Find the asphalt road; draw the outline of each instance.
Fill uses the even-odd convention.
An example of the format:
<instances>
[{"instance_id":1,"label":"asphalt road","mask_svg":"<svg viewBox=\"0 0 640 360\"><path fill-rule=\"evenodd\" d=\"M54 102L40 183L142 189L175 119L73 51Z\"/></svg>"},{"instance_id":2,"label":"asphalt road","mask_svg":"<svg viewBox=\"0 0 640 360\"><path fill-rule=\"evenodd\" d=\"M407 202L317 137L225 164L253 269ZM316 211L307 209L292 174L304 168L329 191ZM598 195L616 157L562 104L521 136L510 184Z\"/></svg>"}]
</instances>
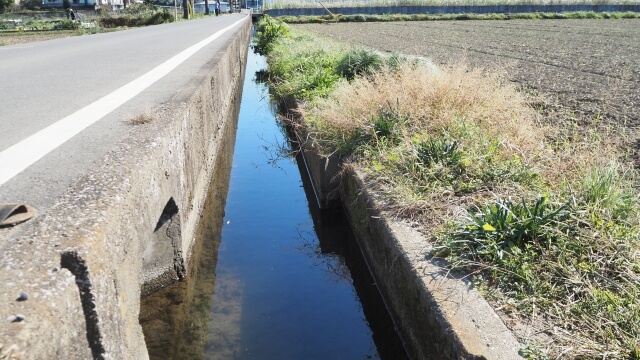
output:
<instances>
[{"instance_id":1,"label":"asphalt road","mask_svg":"<svg viewBox=\"0 0 640 360\"><path fill-rule=\"evenodd\" d=\"M237 23L248 15L230 14L223 16L87 36L79 36L40 42L0 47L0 203L18 202L34 206L42 215L70 185L76 181L129 131L133 127L127 120L166 103L215 60L217 52L240 28ZM193 54L181 63L183 57L190 47ZM149 72L154 74L156 80L149 80ZM145 88L140 83L153 83ZM119 96L117 102L108 99ZM70 125L61 126L66 120ZM153 69L163 64L162 69Z\"/></svg>"}]
</instances>

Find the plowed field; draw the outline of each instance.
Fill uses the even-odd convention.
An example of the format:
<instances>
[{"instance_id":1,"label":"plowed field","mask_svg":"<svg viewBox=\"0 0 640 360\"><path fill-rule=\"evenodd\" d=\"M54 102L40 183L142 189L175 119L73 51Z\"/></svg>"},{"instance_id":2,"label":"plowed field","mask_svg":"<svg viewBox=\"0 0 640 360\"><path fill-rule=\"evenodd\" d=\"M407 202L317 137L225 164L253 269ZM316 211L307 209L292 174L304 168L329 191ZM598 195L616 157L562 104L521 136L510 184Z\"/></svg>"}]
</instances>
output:
<instances>
[{"instance_id":1,"label":"plowed field","mask_svg":"<svg viewBox=\"0 0 640 360\"><path fill-rule=\"evenodd\" d=\"M589 123L596 120L636 127L640 124L640 19L628 20L520 20L498 21L445 21L309 24L296 26L339 40L383 51L423 56L431 59L435 64L463 60L472 65L506 72L506 76L531 93L543 95L546 100L543 107L550 121L573 118L582 123Z\"/></svg>"}]
</instances>

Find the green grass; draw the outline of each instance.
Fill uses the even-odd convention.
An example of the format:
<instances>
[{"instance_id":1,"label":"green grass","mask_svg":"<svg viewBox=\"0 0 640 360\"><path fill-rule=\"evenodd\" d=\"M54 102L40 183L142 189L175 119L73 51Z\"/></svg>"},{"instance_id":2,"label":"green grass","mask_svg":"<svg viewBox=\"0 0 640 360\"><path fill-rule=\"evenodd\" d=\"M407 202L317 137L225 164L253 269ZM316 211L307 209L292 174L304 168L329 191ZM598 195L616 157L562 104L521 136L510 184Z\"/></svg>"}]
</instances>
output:
<instances>
[{"instance_id":1,"label":"green grass","mask_svg":"<svg viewBox=\"0 0 640 360\"><path fill-rule=\"evenodd\" d=\"M289 36L273 37L273 50L268 57L270 89L278 99L297 99L295 126L301 126L324 155L337 154L346 162L366 172L367 186L378 194L391 214L419 223L434 247L430 256L444 258L452 269L468 274L481 292L497 307L527 323L545 337L542 344L538 337L522 338L522 356L539 359L550 358L640 359L640 207L637 172L622 155L628 151L603 145L616 142L609 135L599 138L558 136L562 129L545 127L526 97L494 73L453 64L436 69L423 65L427 62L398 55L384 55L365 49L350 50L347 46L293 30Z\"/></svg>"},{"instance_id":2,"label":"green grass","mask_svg":"<svg viewBox=\"0 0 640 360\"><path fill-rule=\"evenodd\" d=\"M309 101L327 96L341 78L351 79L358 74L366 73L383 65L383 61L379 55L373 52L365 50L348 51L341 45L317 47L313 37L298 36L294 39L289 37L289 31L286 25L277 26L269 16L265 16L258 25L259 38L252 47L256 53L269 54L269 77L272 85L271 90L280 98L292 98ZM272 47L277 39L280 46ZM271 39L265 42L264 38Z\"/></svg>"}]
</instances>

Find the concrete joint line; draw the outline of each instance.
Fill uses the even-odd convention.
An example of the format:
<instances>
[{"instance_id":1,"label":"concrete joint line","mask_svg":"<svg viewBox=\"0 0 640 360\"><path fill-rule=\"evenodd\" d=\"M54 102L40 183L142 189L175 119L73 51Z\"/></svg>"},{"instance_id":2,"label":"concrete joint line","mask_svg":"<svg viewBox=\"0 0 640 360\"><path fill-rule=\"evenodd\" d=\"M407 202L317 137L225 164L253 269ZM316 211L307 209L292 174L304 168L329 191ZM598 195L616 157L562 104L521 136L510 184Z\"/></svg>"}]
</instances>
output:
<instances>
[{"instance_id":1,"label":"concrete joint line","mask_svg":"<svg viewBox=\"0 0 640 360\"><path fill-rule=\"evenodd\" d=\"M76 251L62 252L61 259L61 268L67 269L74 275L76 284L78 288L86 325L86 337L94 359L104 359L105 350L102 343L102 336L101 336L98 316L96 310L96 301L95 296L92 291L92 285L90 280L88 268L84 259L79 256Z\"/></svg>"}]
</instances>

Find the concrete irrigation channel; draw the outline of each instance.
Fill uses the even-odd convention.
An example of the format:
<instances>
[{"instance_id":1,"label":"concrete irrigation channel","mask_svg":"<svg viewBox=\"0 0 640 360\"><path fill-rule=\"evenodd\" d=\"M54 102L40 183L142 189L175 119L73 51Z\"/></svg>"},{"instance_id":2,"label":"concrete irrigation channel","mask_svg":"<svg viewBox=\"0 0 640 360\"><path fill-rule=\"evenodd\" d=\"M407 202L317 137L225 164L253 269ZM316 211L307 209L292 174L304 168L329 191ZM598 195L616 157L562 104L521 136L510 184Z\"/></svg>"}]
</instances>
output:
<instances>
[{"instance_id":1,"label":"concrete irrigation channel","mask_svg":"<svg viewBox=\"0 0 640 360\"><path fill-rule=\"evenodd\" d=\"M194 240L203 215L204 202L218 161L225 151L224 140L235 127L252 24L248 20L233 39L226 43L210 72L153 115L154 121L133 130L92 172L70 188L46 215L25 223L10 238L11 246L0 247L0 359L144 359L149 357L139 321L140 298L185 277L192 263ZM410 357L416 359L518 359L519 343L487 303L462 279L451 276L441 264L425 258L429 244L412 226L386 218L383 208L367 191L366 176L356 170L344 174L340 183L331 183L338 164L327 163L309 148L304 148L305 163L322 206L342 206L347 214L363 254ZM388 51L398 51L397 46L411 43L415 54L426 55L416 42L390 42L373 31L356 31L353 26L369 27L373 24L307 25L343 41L366 33L382 42L379 46ZM442 26L441 24L376 24L383 33L422 36L426 31L407 31L408 26ZM638 87L632 70L620 75L618 86ZM578 68L570 71L596 77L598 72ZM619 111L632 122L636 122L635 112ZM477 22L465 22L464 27L485 26ZM432 55L446 56L444 49L439 53L432 49ZM635 20L618 24L634 27ZM561 26L572 26L575 22L562 22ZM515 26L520 22L512 22L502 27ZM465 50L472 53L470 45Z\"/></svg>"},{"instance_id":2,"label":"concrete irrigation channel","mask_svg":"<svg viewBox=\"0 0 640 360\"><path fill-rule=\"evenodd\" d=\"M467 280L452 275L443 264L425 257L430 250L430 243L410 224L392 219L384 211L384 206L367 189L365 173L352 167L337 176L340 167L336 157L327 159L317 155L311 142L300 141L307 171L311 177L318 201L323 207L343 207L371 273L393 319L409 357L415 359L517 359L520 346L515 337L489 305ZM305 139L309 136L298 130L297 139Z\"/></svg>"}]
</instances>

